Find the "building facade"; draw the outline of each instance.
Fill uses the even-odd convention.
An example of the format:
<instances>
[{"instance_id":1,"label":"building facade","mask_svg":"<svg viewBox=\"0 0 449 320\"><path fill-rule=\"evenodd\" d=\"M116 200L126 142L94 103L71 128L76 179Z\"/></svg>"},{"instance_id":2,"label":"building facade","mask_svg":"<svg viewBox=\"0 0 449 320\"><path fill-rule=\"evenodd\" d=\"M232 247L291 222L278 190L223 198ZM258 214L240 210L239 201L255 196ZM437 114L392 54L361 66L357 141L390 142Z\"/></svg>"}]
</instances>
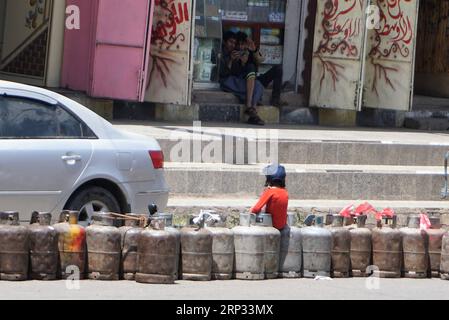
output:
<instances>
[{"instance_id":1,"label":"building facade","mask_svg":"<svg viewBox=\"0 0 449 320\"><path fill-rule=\"evenodd\" d=\"M449 97L449 87L444 80L448 77L447 40L449 0L305 0L47 0L0 0L0 47L1 55L0 78L51 87L59 87L86 93L89 97L156 103L161 107L168 105L190 106L194 90L216 91L218 87L218 64L223 32L227 30L242 31L251 36L267 58L260 71L267 70L274 65L283 65L284 79L303 106L358 111L367 108L406 111L411 109L414 94L421 93ZM80 9L80 29L70 29L65 27L66 7L74 5Z\"/></svg>"}]
</instances>

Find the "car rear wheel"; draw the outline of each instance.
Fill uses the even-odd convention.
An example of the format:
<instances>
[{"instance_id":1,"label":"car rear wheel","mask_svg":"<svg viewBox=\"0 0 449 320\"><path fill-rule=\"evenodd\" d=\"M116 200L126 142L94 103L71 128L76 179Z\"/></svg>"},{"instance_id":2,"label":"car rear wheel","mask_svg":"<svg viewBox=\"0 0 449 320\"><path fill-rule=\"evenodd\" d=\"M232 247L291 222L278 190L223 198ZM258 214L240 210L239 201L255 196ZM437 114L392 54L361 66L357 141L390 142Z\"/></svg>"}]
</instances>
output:
<instances>
[{"instance_id":1,"label":"car rear wheel","mask_svg":"<svg viewBox=\"0 0 449 320\"><path fill-rule=\"evenodd\" d=\"M79 220L79 224L85 226L89 225L93 216L94 212L113 212L118 213L121 211L120 206L117 200L112 193L104 188L100 187L89 187L84 189L79 192L72 198L67 206L66 210L74 210L80 212Z\"/></svg>"}]
</instances>

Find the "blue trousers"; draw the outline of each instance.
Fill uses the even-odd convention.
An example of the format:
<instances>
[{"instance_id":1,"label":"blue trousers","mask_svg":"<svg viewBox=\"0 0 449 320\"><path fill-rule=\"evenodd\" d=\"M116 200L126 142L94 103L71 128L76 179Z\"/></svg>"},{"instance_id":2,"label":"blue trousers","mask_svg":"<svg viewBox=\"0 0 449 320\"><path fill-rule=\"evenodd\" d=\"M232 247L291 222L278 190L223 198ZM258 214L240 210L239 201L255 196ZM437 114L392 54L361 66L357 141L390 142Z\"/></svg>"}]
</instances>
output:
<instances>
[{"instance_id":1,"label":"blue trousers","mask_svg":"<svg viewBox=\"0 0 449 320\"><path fill-rule=\"evenodd\" d=\"M221 87L224 91L232 93L240 99L241 103L246 103L247 93L247 80L242 77L233 76L229 76L221 80ZM252 107L256 107L259 102L261 102L263 95L264 91L264 87L262 83L258 80L256 80L255 85L252 102Z\"/></svg>"}]
</instances>

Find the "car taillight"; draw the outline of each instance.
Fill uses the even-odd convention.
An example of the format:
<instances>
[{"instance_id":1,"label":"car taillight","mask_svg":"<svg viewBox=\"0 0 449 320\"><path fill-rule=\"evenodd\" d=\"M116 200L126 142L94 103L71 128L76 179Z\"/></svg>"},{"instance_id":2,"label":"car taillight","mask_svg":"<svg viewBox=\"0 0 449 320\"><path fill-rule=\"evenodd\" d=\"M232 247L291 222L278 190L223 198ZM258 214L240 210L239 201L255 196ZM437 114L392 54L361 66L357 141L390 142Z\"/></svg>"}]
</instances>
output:
<instances>
[{"instance_id":1,"label":"car taillight","mask_svg":"<svg viewBox=\"0 0 449 320\"><path fill-rule=\"evenodd\" d=\"M162 169L164 166L164 156L162 151L149 151L149 154L153 164L154 169Z\"/></svg>"}]
</instances>

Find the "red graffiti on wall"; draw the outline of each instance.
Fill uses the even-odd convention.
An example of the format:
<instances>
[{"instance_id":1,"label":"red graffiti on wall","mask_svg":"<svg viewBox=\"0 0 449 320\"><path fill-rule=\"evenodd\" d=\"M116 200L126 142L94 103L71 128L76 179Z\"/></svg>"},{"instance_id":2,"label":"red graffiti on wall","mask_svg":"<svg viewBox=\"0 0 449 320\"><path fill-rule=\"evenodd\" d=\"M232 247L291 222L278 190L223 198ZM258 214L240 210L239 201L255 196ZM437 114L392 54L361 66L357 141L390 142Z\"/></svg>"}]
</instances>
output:
<instances>
[{"instance_id":1,"label":"red graffiti on wall","mask_svg":"<svg viewBox=\"0 0 449 320\"><path fill-rule=\"evenodd\" d=\"M187 1L183 2L177 2L174 0L155 0L155 11L158 13L154 15L160 19L155 21L154 20L151 41L152 47L160 51L156 52L152 51L151 56L153 60L150 75L151 80L157 73L160 76L165 87L168 87L168 76L170 73L170 65L174 63L178 63L174 55L170 51L174 45L176 49L180 49L180 42L185 42L186 38L185 34L179 31L179 26L190 21L189 8L189 4Z\"/></svg>"},{"instance_id":2,"label":"red graffiti on wall","mask_svg":"<svg viewBox=\"0 0 449 320\"><path fill-rule=\"evenodd\" d=\"M359 56L359 49L358 45L353 43L353 39L359 37L362 31L362 15L354 15L354 11L358 11L363 12L363 0L327 0L324 5L323 18L321 22L321 27L323 35L317 49L314 54L314 57L319 59L322 66L322 75L320 81L320 88L329 73L333 84L334 91L336 91L336 85L341 75L339 70L344 71L345 67L330 60L324 58L323 55L334 55L337 53L353 58Z\"/></svg>"},{"instance_id":3,"label":"red graffiti on wall","mask_svg":"<svg viewBox=\"0 0 449 320\"><path fill-rule=\"evenodd\" d=\"M182 33L178 33L178 26L189 21L189 17L188 2L181 3L179 2L176 7L175 0L156 0L155 4L156 6L156 10L160 10L162 14L162 20L156 21L152 33L152 44L160 47L161 49L165 44L165 49L170 49L178 40L185 41L185 35Z\"/></svg>"},{"instance_id":4,"label":"red graffiti on wall","mask_svg":"<svg viewBox=\"0 0 449 320\"><path fill-rule=\"evenodd\" d=\"M398 73L399 69L392 67L388 67L380 62L376 62L375 59L396 59L399 57L406 58L410 57L410 47L413 43L414 33L414 28L410 18L403 9L402 4L407 3L411 4L412 0L377 0L378 7L380 12L380 19L379 28L374 30L375 34L373 39L374 45L369 53L370 63L374 66L375 74L372 89L378 96L378 81L384 81L393 91L397 91L391 79L391 73Z\"/></svg>"}]
</instances>

